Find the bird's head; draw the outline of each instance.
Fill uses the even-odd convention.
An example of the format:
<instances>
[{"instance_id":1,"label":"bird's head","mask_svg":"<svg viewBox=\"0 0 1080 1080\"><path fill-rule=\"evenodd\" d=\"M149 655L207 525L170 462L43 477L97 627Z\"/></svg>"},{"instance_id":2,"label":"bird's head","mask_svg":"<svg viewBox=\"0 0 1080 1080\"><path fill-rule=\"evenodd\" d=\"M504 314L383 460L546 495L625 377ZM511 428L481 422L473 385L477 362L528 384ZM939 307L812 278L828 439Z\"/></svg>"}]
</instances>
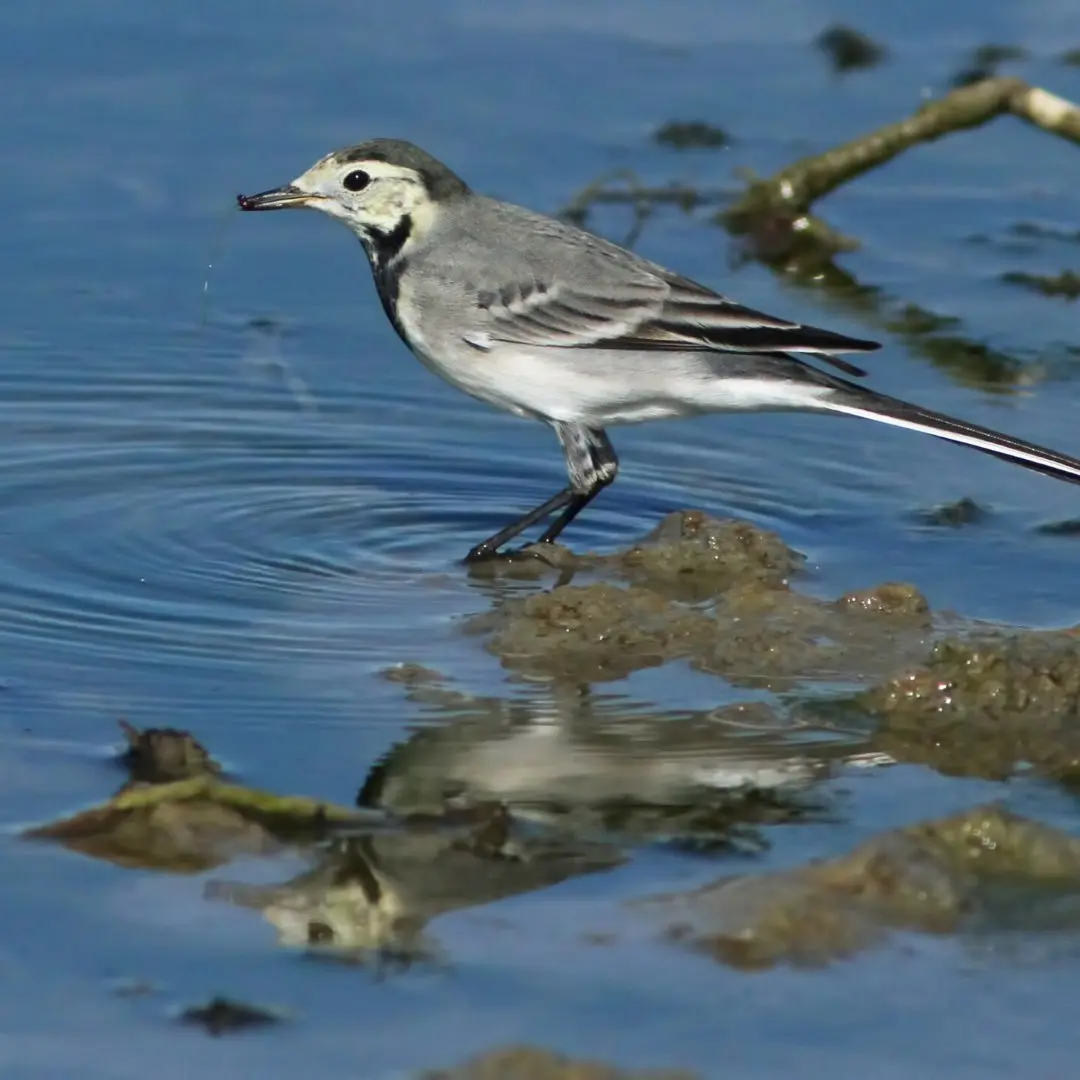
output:
<instances>
[{"instance_id":1,"label":"bird's head","mask_svg":"<svg viewBox=\"0 0 1080 1080\"><path fill-rule=\"evenodd\" d=\"M253 195L239 195L236 199L241 210L250 211L311 207L341 220L357 234L369 250L377 250L391 238L398 238L397 248L429 227L440 205L470 193L464 182L441 162L409 142L391 139L376 139L328 153L290 184Z\"/></svg>"}]
</instances>

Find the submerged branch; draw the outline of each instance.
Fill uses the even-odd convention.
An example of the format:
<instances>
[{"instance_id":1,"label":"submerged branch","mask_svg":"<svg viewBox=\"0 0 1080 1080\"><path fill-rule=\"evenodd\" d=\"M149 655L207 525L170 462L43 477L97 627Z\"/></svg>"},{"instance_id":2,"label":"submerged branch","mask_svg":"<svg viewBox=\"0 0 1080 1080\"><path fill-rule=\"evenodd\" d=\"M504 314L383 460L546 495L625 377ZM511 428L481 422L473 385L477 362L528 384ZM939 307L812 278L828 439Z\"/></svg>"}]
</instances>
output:
<instances>
[{"instance_id":1,"label":"submerged branch","mask_svg":"<svg viewBox=\"0 0 1080 1080\"><path fill-rule=\"evenodd\" d=\"M913 146L936 140L954 132L977 127L1007 112L1048 132L1080 145L1080 106L1015 77L992 77L953 90L938 100L928 102L910 116L821 153L804 157L765 179L751 178L742 193L723 189L703 190L677 183L656 187L643 185L630 169L602 175L584 188L561 212L569 220L583 222L592 206L604 203L630 203L640 219L660 204L675 204L686 210L731 201L716 217L735 236L760 232L763 225L785 220L789 234L802 233L804 241L815 239L833 253L858 246L808 214L813 204L839 187L888 162ZM611 186L615 180L626 186Z\"/></svg>"},{"instance_id":2,"label":"submerged branch","mask_svg":"<svg viewBox=\"0 0 1080 1080\"><path fill-rule=\"evenodd\" d=\"M797 215L807 213L813 204L840 186L889 161L915 145L936 140L954 132L976 127L1008 112L1051 133L1080 144L1080 106L1013 77L994 77L957 89L935 101L927 103L911 116L824 152L798 160L766 180L754 181L744 195L724 212L726 224L735 233L744 231L749 219L757 218L764 212Z\"/></svg>"}]
</instances>

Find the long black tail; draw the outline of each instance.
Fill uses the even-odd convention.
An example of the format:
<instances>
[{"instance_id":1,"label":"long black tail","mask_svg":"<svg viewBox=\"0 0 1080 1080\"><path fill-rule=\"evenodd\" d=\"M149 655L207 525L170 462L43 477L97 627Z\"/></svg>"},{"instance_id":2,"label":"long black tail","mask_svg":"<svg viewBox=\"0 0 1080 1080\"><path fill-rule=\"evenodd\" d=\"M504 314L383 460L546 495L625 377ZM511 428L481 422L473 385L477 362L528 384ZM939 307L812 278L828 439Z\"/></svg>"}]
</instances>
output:
<instances>
[{"instance_id":1,"label":"long black tail","mask_svg":"<svg viewBox=\"0 0 1080 1080\"><path fill-rule=\"evenodd\" d=\"M1061 480L1080 484L1080 459L1029 443L1023 440L964 421L894 398L872 392L840 380L834 380L846 387L834 396L820 399L820 407L836 413L866 418L899 427L922 432L975 449Z\"/></svg>"}]
</instances>

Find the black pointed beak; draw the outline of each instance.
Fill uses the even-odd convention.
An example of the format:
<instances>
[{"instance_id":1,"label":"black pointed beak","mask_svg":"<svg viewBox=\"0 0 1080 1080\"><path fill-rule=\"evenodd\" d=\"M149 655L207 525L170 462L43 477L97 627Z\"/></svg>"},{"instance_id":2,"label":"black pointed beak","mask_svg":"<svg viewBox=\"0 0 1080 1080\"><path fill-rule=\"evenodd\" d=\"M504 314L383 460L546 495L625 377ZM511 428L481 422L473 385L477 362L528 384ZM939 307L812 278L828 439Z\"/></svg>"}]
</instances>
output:
<instances>
[{"instance_id":1,"label":"black pointed beak","mask_svg":"<svg viewBox=\"0 0 1080 1080\"><path fill-rule=\"evenodd\" d=\"M292 185L287 185L282 187L251 195L238 194L237 199L238 208L245 211L252 211L273 210L302 207L308 204L315 197L304 192Z\"/></svg>"}]
</instances>

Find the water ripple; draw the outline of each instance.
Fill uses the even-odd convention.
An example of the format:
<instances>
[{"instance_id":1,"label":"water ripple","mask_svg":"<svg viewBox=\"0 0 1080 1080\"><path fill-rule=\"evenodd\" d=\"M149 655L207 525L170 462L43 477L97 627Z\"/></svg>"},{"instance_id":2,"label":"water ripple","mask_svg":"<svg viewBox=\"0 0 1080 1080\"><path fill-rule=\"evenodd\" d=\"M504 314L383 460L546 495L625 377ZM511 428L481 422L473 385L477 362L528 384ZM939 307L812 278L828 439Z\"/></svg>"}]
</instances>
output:
<instances>
[{"instance_id":1,"label":"water ripple","mask_svg":"<svg viewBox=\"0 0 1080 1080\"><path fill-rule=\"evenodd\" d=\"M5 614L0 639L68 646L88 656L152 659L180 655L222 665L278 656L351 656L396 632L410 639L433 618L462 610L466 578L456 563L466 549L565 483L558 447L549 432L479 408L411 370L372 380L341 369L301 404L282 380L230 358L192 357L187 339L163 349L150 370L123 356L78 365L43 351L34 365L23 358L0 379L0 420L10 437L0 451L0 566ZM668 511L693 504L718 514L750 515L790 536L796 523L844 501L844 491L864 492L873 477L849 475L858 465L822 466L821 442L805 442L797 456L807 479L793 493L786 467L774 464L776 427L685 425L617 432L624 476L575 525L570 540L576 547L611 548L643 533ZM64 364L65 380L42 378L45 359ZM439 590L458 599L440 608ZM789 434L787 460L800 439Z\"/></svg>"},{"instance_id":2,"label":"water ripple","mask_svg":"<svg viewBox=\"0 0 1080 1080\"><path fill-rule=\"evenodd\" d=\"M4 381L0 420L13 435L0 457L0 499L6 511L0 546L4 614L0 638L77 647L83 654L150 659L179 654L222 664L278 654L326 655L422 621L434 582L466 587L455 563L466 548L563 482L557 446L541 431L543 453L494 454L507 421L462 405L452 398L421 402L354 389L309 413L296 409L278 389L240 379L226 369L213 374L139 377L89 372L84 382L44 390L39 382ZM606 500L591 517L584 538L636 532L642 506L634 499ZM425 590L408 600L403 593L419 585Z\"/></svg>"}]
</instances>

